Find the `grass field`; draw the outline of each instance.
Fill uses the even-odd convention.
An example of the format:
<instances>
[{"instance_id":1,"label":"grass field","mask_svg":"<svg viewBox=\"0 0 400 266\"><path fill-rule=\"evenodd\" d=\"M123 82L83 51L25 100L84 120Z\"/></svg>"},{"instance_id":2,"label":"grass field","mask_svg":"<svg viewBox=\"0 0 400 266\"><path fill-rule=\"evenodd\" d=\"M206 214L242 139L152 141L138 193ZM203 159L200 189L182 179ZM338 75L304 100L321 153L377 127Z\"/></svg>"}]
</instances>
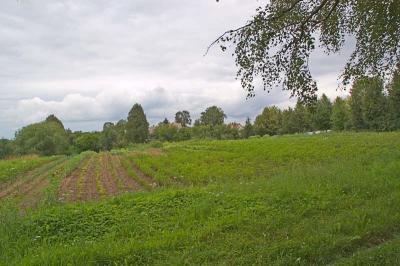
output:
<instances>
[{"instance_id":1,"label":"grass field","mask_svg":"<svg viewBox=\"0 0 400 266\"><path fill-rule=\"evenodd\" d=\"M345 133L310 136L288 136L232 141L194 141L166 144L161 149L142 146L136 149L99 153L85 153L72 157L34 158L0 162L0 265L400 265L400 133ZM13 165L14 170L10 171L7 165Z\"/></svg>"}]
</instances>

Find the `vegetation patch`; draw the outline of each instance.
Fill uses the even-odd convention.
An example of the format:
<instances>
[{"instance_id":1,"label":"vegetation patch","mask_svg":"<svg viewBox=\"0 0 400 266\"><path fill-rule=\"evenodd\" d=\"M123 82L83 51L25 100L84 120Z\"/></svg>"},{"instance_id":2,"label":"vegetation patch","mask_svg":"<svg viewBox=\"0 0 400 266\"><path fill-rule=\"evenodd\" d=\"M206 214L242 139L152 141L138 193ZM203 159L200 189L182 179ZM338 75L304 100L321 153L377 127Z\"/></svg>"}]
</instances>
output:
<instances>
[{"instance_id":1,"label":"vegetation patch","mask_svg":"<svg viewBox=\"0 0 400 266\"><path fill-rule=\"evenodd\" d=\"M11 181L20 175L25 173L31 170L44 164L52 161L58 159L55 155L54 157L24 157L15 159L7 160L0 160L0 185L6 182Z\"/></svg>"},{"instance_id":2,"label":"vegetation patch","mask_svg":"<svg viewBox=\"0 0 400 266\"><path fill-rule=\"evenodd\" d=\"M105 189L102 183L101 178L101 160L100 156L96 156L95 163L95 169L96 187L98 192L100 196L100 197L104 197L107 194Z\"/></svg>"},{"instance_id":3,"label":"vegetation patch","mask_svg":"<svg viewBox=\"0 0 400 266\"><path fill-rule=\"evenodd\" d=\"M148 165L167 180L172 175L185 182L181 184L171 183L146 193L136 192L90 202L76 202L64 204L48 201L46 207L39 205L37 209L21 216L11 202L5 202L0 208L1 221L0 230L0 264L58 265L62 264L81 265L115 264L200 265L377 265L381 262L387 265L395 265L399 259L398 253L400 229L400 163L400 148L399 133L347 133L322 135L255 139L239 141L193 141L165 145L163 156L140 155L130 158ZM123 177L119 157L133 170L130 159L116 154L109 154L113 167L107 168L111 172L114 167L118 176ZM94 156L90 155L90 168L94 170ZM63 164L78 159L73 157L66 160ZM80 172L88 163L79 164Z\"/></svg>"},{"instance_id":4,"label":"vegetation patch","mask_svg":"<svg viewBox=\"0 0 400 266\"><path fill-rule=\"evenodd\" d=\"M124 168L132 179L133 179L144 188L147 190L151 190L152 188L152 187L151 183L147 182L147 180L143 179L139 174L134 168L131 161L130 160L127 156L121 156L121 163Z\"/></svg>"}]
</instances>

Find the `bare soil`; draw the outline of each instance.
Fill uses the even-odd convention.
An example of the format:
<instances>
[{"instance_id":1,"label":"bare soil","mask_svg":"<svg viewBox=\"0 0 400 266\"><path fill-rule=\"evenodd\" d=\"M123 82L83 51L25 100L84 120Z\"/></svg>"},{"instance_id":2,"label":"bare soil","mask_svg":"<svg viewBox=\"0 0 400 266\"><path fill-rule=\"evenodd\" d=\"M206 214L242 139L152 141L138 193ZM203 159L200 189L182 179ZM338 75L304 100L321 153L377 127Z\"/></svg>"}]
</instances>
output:
<instances>
[{"instance_id":1,"label":"bare soil","mask_svg":"<svg viewBox=\"0 0 400 266\"><path fill-rule=\"evenodd\" d=\"M152 156L160 156L164 154L162 150L158 148L151 148L147 150L147 153Z\"/></svg>"},{"instance_id":2,"label":"bare soil","mask_svg":"<svg viewBox=\"0 0 400 266\"><path fill-rule=\"evenodd\" d=\"M119 155L108 153L102 153L102 154L90 156L82 160L79 167L69 176L65 177L61 182L58 194L58 199L63 202L86 201L98 200L102 196L114 196L126 192L134 192L146 190L138 182L131 177L121 164L121 159ZM29 207L34 206L39 202L46 187L50 186L50 180L46 173L51 170L61 166L63 161L51 164L47 164L28 173L23 179L19 179L15 182L4 189L0 191L0 199L12 195L21 195L24 206ZM151 187L159 186L152 176L147 175L135 164L131 161L131 166L138 178Z\"/></svg>"},{"instance_id":3,"label":"bare soil","mask_svg":"<svg viewBox=\"0 0 400 266\"><path fill-rule=\"evenodd\" d=\"M47 178L43 178L45 179L42 179L33 186L27 189L27 190L24 194L23 199L21 205L22 209L35 208L37 205L43 197L44 190L50 185L50 180Z\"/></svg>"},{"instance_id":4,"label":"bare soil","mask_svg":"<svg viewBox=\"0 0 400 266\"><path fill-rule=\"evenodd\" d=\"M102 153L102 154L90 156L82 160L76 170L70 175L62 179L60 185L57 196L59 200L63 202L86 201L98 200L102 196L113 196L127 192L145 191L144 187L131 177L121 164L121 159L119 155L108 153ZM45 190L50 184L50 180L48 177L49 172L64 164L66 160L58 160L46 164L36 168L6 187L0 190L0 199L11 196L20 197L24 209L36 206L42 197ZM146 188L158 186L157 182L151 177L142 172L138 166L131 161L131 165L132 169L141 180L148 185ZM155 148L152 152L157 153Z\"/></svg>"},{"instance_id":5,"label":"bare soil","mask_svg":"<svg viewBox=\"0 0 400 266\"><path fill-rule=\"evenodd\" d=\"M71 175L63 179L61 182L58 195L58 199L61 201L76 201L78 198L79 190L78 186L78 182L81 176L85 174L87 165L88 165L91 159L92 158L86 158L84 159L83 159L80 165L73 171Z\"/></svg>"},{"instance_id":6,"label":"bare soil","mask_svg":"<svg viewBox=\"0 0 400 266\"><path fill-rule=\"evenodd\" d=\"M101 194L98 187L98 181L100 181L101 186L104 190L106 196L114 196L126 192L131 192L142 191L143 189L138 183L131 178L129 176L121 164L119 156L108 153L103 153L100 155L95 155L88 159L69 176L62 180L58 195L59 201L91 201L100 199ZM97 177L97 167L100 167L99 177ZM100 179L96 181L96 177Z\"/></svg>"},{"instance_id":7,"label":"bare soil","mask_svg":"<svg viewBox=\"0 0 400 266\"><path fill-rule=\"evenodd\" d=\"M83 182L83 191L79 191L78 201L79 200L87 201L98 200L99 198L99 193L97 189L96 178L96 165L98 161L97 155L91 157L93 158L91 159L87 169L86 175Z\"/></svg>"},{"instance_id":8,"label":"bare soil","mask_svg":"<svg viewBox=\"0 0 400 266\"><path fill-rule=\"evenodd\" d=\"M158 186L158 184L155 179L141 171L140 169L134 162L130 161L133 169L139 178L143 180L153 188Z\"/></svg>"},{"instance_id":9,"label":"bare soil","mask_svg":"<svg viewBox=\"0 0 400 266\"><path fill-rule=\"evenodd\" d=\"M125 186L126 191L142 191L143 189L140 184L139 184L129 176L125 169L122 166L120 159L120 157L116 155L110 155L112 166L115 169L118 176L122 181Z\"/></svg>"},{"instance_id":10,"label":"bare soil","mask_svg":"<svg viewBox=\"0 0 400 266\"><path fill-rule=\"evenodd\" d=\"M101 179L100 179L105 189L108 196L114 196L120 193L118 186L115 179L112 177L111 172L109 158L108 153L103 153L100 158L101 166Z\"/></svg>"},{"instance_id":11,"label":"bare soil","mask_svg":"<svg viewBox=\"0 0 400 266\"><path fill-rule=\"evenodd\" d=\"M3 187L0 193L0 199L11 196L23 195L43 181L43 179L47 179L46 172L51 170L62 164L62 160L57 160L55 161L49 162L41 166L34 169L23 175L18 178L15 182L8 184L8 186Z\"/></svg>"}]
</instances>

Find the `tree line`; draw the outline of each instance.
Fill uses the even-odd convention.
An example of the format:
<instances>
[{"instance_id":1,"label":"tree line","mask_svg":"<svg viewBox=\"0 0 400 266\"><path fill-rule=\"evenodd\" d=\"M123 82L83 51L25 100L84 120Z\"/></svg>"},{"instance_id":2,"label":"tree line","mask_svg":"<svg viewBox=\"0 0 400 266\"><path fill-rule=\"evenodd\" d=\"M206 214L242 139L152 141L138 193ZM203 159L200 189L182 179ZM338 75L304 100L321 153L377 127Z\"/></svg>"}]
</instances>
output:
<instances>
[{"instance_id":1,"label":"tree line","mask_svg":"<svg viewBox=\"0 0 400 266\"><path fill-rule=\"evenodd\" d=\"M143 143L151 141L180 141L192 139L236 139L263 136L268 136L330 130L340 131L347 130L362 130L385 131L400 130L400 75L398 71L385 91L383 81L376 77L366 77L355 81L350 91L350 96L346 98L337 97L333 102L324 94L312 104L305 104L298 100L294 108L290 107L282 110L275 106L266 107L255 119L254 124L248 117L244 125L237 123L225 123L226 115L222 109L216 106L209 107L201 113L200 118L193 122L188 110L177 111L173 123L165 119L156 125L150 127L141 104L134 104L126 119L122 119L115 123L111 122L104 123L102 131L98 132L84 132L65 129L63 124L55 115L50 115L42 122L29 125L17 131L14 140L0 139L0 158L12 155L37 154L41 155L72 154L78 153L88 150L97 151L123 148L136 143Z\"/></svg>"},{"instance_id":2,"label":"tree line","mask_svg":"<svg viewBox=\"0 0 400 266\"><path fill-rule=\"evenodd\" d=\"M263 135L289 134L322 130L333 130L338 131L351 130L391 131L400 129L400 76L398 72L393 79L385 91L383 81L376 77L365 77L354 82L350 92L350 96L346 98L337 97L332 103L324 93L315 103L311 104L305 105L298 101L295 107L282 110L274 106L270 107L266 107L260 115L256 117L254 125L254 134Z\"/></svg>"}]
</instances>

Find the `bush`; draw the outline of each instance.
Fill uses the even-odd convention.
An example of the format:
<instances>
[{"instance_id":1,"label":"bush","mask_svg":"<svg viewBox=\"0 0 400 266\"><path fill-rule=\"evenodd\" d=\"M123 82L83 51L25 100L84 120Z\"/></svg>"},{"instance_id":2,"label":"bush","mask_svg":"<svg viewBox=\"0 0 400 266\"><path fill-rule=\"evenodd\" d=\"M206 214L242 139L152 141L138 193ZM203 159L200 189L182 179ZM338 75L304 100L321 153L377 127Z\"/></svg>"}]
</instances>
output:
<instances>
[{"instance_id":1,"label":"bush","mask_svg":"<svg viewBox=\"0 0 400 266\"><path fill-rule=\"evenodd\" d=\"M180 128L177 132L175 136L175 140L178 141L183 141L188 140L192 138L192 129L190 128Z\"/></svg>"},{"instance_id":2,"label":"bush","mask_svg":"<svg viewBox=\"0 0 400 266\"><path fill-rule=\"evenodd\" d=\"M99 152L101 148L101 138L100 133L92 132L94 133L85 133L80 136L76 138L75 143L76 149L77 147L78 152L90 151Z\"/></svg>"},{"instance_id":3,"label":"bush","mask_svg":"<svg viewBox=\"0 0 400 266\"><path fill-rule=\"evenodd\" d=\"M6 157L11 155L13 152L12 146L12 142L10 140L4 139L0 139L0 159L2 159Z\"/></svg>"},{"instance_id":4,"label":"bush","mask_svg":"<svg viewBox=\"0 0 400 266\"><path fill-rule=\"evenodd\" d=\"M149 145L150 147L155 148L161 148L163 147L163 143L160 141L154 140L150 142Z\"/></svg>"},{"instance_id":5,"label":"bush","mask_svg":"<svg viewBox=\"0 0 400 266\"><path fill-rule=\"evenodd\" d=\"M68 134L61 125L55 122L49 121L51 122L43 122L30 125L23 128L16 133L16 138L14 142L15 146L15 152L20 155L29 154L38 154L47 156L51 155L64 154L67 152L69 144Z\"/></svg>"}]
</instances>

